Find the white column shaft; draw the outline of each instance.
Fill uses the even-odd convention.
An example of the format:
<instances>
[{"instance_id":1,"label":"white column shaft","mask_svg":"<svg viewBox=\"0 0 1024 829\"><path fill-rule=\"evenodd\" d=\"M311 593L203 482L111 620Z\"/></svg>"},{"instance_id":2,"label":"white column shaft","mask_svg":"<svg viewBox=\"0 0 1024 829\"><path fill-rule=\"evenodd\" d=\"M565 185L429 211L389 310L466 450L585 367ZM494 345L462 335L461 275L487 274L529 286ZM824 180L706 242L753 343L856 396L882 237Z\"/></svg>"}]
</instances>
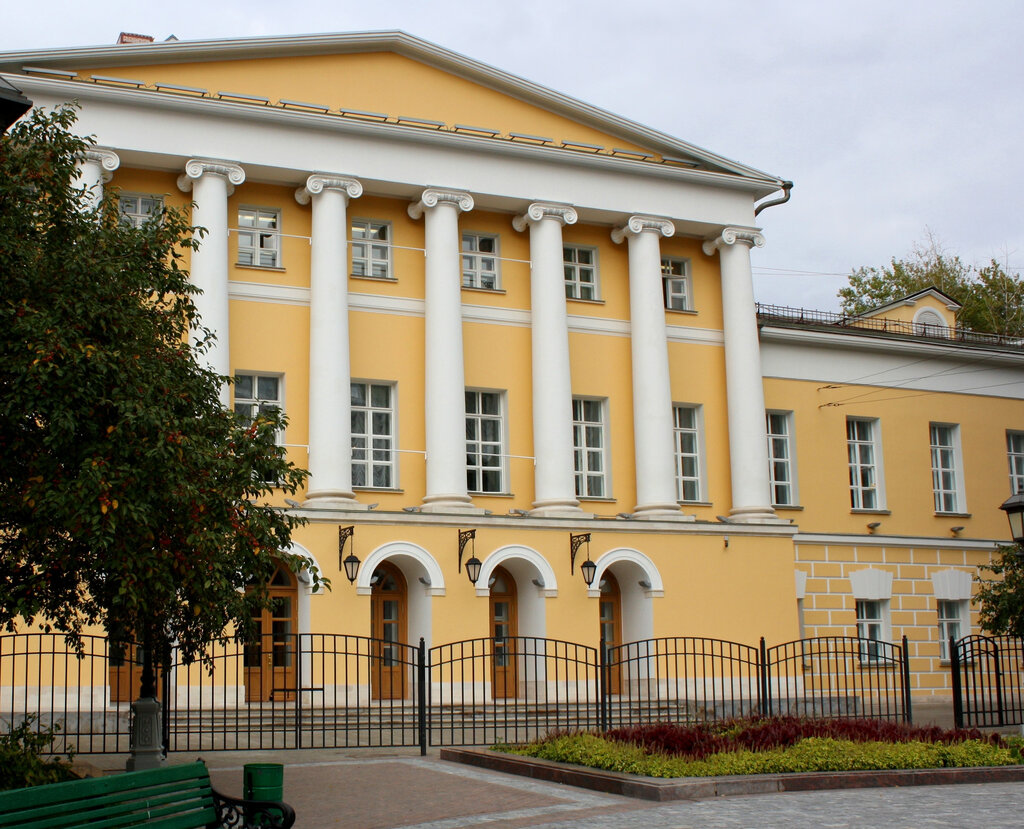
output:
<instances>
[{"instance_id":1,"label":"white column shaft","mask_svg":"<svg viewBox=\"0 0 1024 829\"><path fill-rule=\"evenodd\" d=\"M86 209L96 209L102 201L104 184L112 178L112 171L118 168L120 161L119 157L113 151L93 148L84 152L77 159L78 178L75 186L86 188Z\"/></svg>"},{"instance_id":2,"label":"white column shaft","mask_svg":"<svg viewBox=\"0 0 1024 829\"><path fill-rule=\"evenodd\" d=\"M759 234L732 234L727 230L717 241L721 264L721 273L732 496L730 516L733 520L762 521L776 518L771 503L763 385L750 260L750 244L764 244Z\"/></svg>"},{"instance_id":3,"label":"white column shaft","mask_svg":"<svg viewBox=\"0 0 1024 829\"><path fill-rule=\"evenodd\" d=\"M562 226L565 221L576 222L575 211L563 208L561 212L535 211L534 204L523 218L529 220L531 267L533 438L533 452L535 459L535 484L534 513L539 515L582 514L575 493L572 418L572 393L570 369L567 314L564 284Z\"/></svg>"},{"instance_id":4,"label":"white column shaft","mask_svg":"<svg viewBox=\"0 0 1024 829\"><path fill-rule=\"evenodd\" d=\"M645 228L640 233L629 233L629 271L634 430L637 502L635 513L637 517L663 518L669 515L682 517L677 504L672 402L662 282L659 229Z\"/></svg>"},{"instance_id":5,"label":"white column shaft","mask_svg":"<svg viewBox=\"0 0 1024 829\"><path fill-rule=\"evenodd\" d=\"M321 506L352 506L356 504L352 490L350 347L347 284L347 211L348 193L340 187L320 184L318 193L314 184L298 192L297 199L312 199L312 238L311 261L309 426L309 460L310 478L307 499Z\"/></svg>"},{"instance_id":6,"label":"white column shaft","mask_svg":"<svg viewBox=\"0 0 1024 829\"><path fill-rule=\"evenodd\" d=\"M472 199L467 194L427 189L419 203L410 206L409 213L415 218L424 215L426 257L425 280L425 377L426 489L422 509L429 512L471 509L471 500L467 492L465 410L465 384L462 328L459 211L472 209Z\"/></svg>"}]
</instances>

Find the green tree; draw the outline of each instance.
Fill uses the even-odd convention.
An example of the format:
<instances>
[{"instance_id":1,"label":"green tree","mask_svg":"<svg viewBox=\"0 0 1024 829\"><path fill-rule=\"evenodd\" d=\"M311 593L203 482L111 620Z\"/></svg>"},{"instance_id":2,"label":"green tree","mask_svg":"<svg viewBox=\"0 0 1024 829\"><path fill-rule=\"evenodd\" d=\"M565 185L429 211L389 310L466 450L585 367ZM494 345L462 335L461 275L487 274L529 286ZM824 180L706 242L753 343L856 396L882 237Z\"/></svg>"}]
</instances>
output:
<instances>
[{"instance_id":1,"label":"green tree","mask_svg":"<svg viewBox=\"0 0 1024 829\"><path fill-rule=\"evenodd\" d=\"M1024 638L1024 556L1019 546L1002 546L991 563L979 568L992 574L994 578L988 579L977 577L980 587L973 600L979 607L980 624L983 630L994 635L1006 634Z\"/></svg>"},{"instance_id":2,"label":"green tree","mask_svg":"<svg viewBox=\"0 0 1024 829\"><path fill-rule=\"evenodd\" d=\"M205 643L234 629L239 636L252 633L252 615L269 602L265 586L280 556L297 572L306 562L284 554L298 519L264 502L274 488L294 494L308 474L287 461L274 439L284 420L272 412L250 423L220 406L219 393L227 380L202 366L212 337L201 326L182 256L200 243L184 212L168 209L139 229L120 223L115 193L108 192L98 210L89 210L86 194L76 183L75 160L91 143L71 134L76 110L68 106L48 113L36 111L0 141L0 518L0 622L12 631L21 620L64 632L76 647L86 626L101 625L115 639L175 640L186 661L201 655Z\"/></svg>"},{"instance_id":3,"label":"green tree","mask_svg":"<svg viewBox=\"0 0 1024 829\"><path fill-rule=\"evenodd\" d=\"M1008 273L995 259L981 269L965 264L959 256L947 254L932 234L928 233L924 244L915 244L909 256L903 259L892 258L889 265L883 267L867 266L854 269L848 278L848 284L837 292L843 312L850 315L858 315L926 288L936 287L963 305L957 316L958 326L966 329L1018 337L1024 336L1024 282L1018 277Z\"/></svg>"}]
</instances>

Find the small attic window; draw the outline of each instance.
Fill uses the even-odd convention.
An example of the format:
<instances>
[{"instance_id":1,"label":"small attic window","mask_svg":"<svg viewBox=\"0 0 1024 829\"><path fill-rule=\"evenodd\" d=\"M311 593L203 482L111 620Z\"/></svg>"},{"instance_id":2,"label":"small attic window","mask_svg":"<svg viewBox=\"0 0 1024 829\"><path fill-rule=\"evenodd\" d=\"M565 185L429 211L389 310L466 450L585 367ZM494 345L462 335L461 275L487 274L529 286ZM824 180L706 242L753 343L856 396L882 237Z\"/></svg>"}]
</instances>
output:
<instances>
[{"instance_id":1,"label":"small attic window","mask_svg":"<svg viewBox=\"0 0 1024 829\"><path fill-rule=\"evenodd\" d=\"M935 310L928 308L924 308L917 312L914 317L914 326L915 334L922 336L939 337L949 337L949 327L945 319Z\"/></svg>"}]
</instances>

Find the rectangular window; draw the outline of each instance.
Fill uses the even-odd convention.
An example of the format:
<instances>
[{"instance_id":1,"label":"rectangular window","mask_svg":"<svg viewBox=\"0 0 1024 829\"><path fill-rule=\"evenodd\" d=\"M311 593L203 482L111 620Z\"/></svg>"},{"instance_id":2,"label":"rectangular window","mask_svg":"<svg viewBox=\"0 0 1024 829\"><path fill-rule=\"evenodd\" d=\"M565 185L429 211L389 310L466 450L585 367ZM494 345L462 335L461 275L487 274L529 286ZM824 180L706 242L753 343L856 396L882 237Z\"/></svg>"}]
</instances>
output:
<instances>
[{"instance_id":1,"label":"rectangular window","mask_svg":"<svg viewBox=\"0 0 1024 829\"><path fill-rule=\"evenodd\" d=\"M677 497L679 501L700 502L703 497L702 474L703 465L702 461L703 447L700 407L677 405L673 407L674 423L674 439L677 493Z\"/></svg>"},{"instance_id":2,"label":"rectangular window","mask_svg":"<svg viewBox=\"0 0 1024 829\"><path fill-rule=\"evenodd\" d=\"M880 450L878 421L852 418L847 418L847 433L851 503L853 509L875 510L884 509L880 483L881 479L880 468L881 454Z\"/></svg>"},{"instance_id":3,"label":"rectangular window","mask_svg":"<svg viewBox=\"0 0 1024 829\"><path fill-rule=\"evenodd\" d=\"M1011 490L1011 494L1016 494L1024 491L1024 432L1007 431L1006 436Z\"/></svg>"},{"instance_id":4,"label":"rectangular window","mask_svg":"<svg viewBox=\"0 0 1024 829\"><path fill-rule=\"evenodd\" d=\"M857 637L874 641L869 643L861 643L861 662L875 662L886 653L879 643L887 641L888 619L887 621L888 601L878 600L863 600L857 599L856 603Z\"/></svg>"},{"instance_id":5,"label":"rectangular window","mask_svg":"<svg viewBox=\"0 0 1024 829\"><path fill-rule=\"evenodd\" d=\"M145 195L121 194L119 198L119 207L121 215L121 224L140 227L154 215L159 215L163 208L163 199L157 196Z\"/></svg>"},{"instance_id":6,"label":"rectangular window","mask_svg":"<svg viewBox=\"0 0 1024 829\"><path fill-rule=\"evenodd\" d=\"M351 383L351 413L352 487L395 488L397 478L395 464L395 399L394 386L390 384L356 381Z\"/></svg>"},{"instance_id":7,"label":"rectangular window","mask_svg":"<svg viewBox=\"0 0 1024 829\"><path fill-rule=\"evenodd\" d=\"M500 288L500 278L497 236L473 233L462 233L462 287L489 289L495 290Z\"/></svg>"},{"instance_id":8,"label":"rectangular window","mask_svg":"<svg viewBox=\"0 0 1024 829\"><path fill-rule=\"evenodd\" d=\"M597 251L593 248L566 244L563 248L563 260L566 297L570 299L597 300L598 294Z\"/></svg>"},{"instance_id":9,"label":"rectangular window","mask_svg":"<svg viewBox=\"0 0 1024 829\"><path fill-rule=\"evenodd\" d=\"M604 401L596 399L572 398L574 457L575 487L577 497L606 497L608 492L607 472L606 441L604 418Z\"/></svg>"},{"instance_id":10,"label":"rectangular window","mask_svg":"<svg viewBox=\"0 0 1024 829\"><path fill-rule=\"evenodd\" d=\"M938 600L937 605L940 651L940 660L945 661L950 661L949 648L950 637L957 641L965 635L964 631L969 629L968 600Z\"/></svg>"},{"instance_id":11,"label":"rectangular window","mask_svg":"<svg viewBox=\"0 0 1024 829\"><path fill-rule=\"evenodd\" d=\"M351 275L387 279L394 278L392 273L391 238L390 223L358 219L351 222Z\"/></svg>"},{"instance_id":12,"label":"rectangular window","mask_svg":"<svg viewBox=\"0 0 1024 829\"><path fill-rule=\"evenodd\" d=\"M956 425L931 423L930 428L930 443L934 504L936 512L962 512L964 507L962 484L959 436L959 427Z\"/></svg>"},{"instance_id":13,"label":"rectangular window","mask_svg":"<svg viewBox=\"0 0 1024 829\"><path fill-rule=\"evenodd\" d=\"M689 311L693 310L692 290L689 261L684 259L672 258L662 258L661 263L663 278L664 301L666 310Z\"/></svg>"},{"instance_id":14,"label":"rectangular window","mask_svg":"<svg viewBox=\"0 0 1024 829\"><path fill-rule=\"evenodd\" d=\"M466 420L466 447L467 487L470 492L481 493L504 493L504 436L502 394L498 392L476 391L465 391Z\"/></svg>"},{"instance_id":15,"label":"rectangular window","mask_svg":"<svg viewBox=\"0 0 1024 829\"><path fill-rule=\"evenodd\" d=\"M792 412L766 412L766 419L769 461L770 480L773 506L791 506L796 504L796 496L794 450L792 424Z\"/></svg>"},{"instance_id":16,"label":"rectangular window","mask_svg":"<svg viewBox=\"0 0 1024 829\"><path fill-rule=\"evenodd\" d=\"M283 411L282 382L283 378L279 375L239 373L235 375L234 394L234 409L247 423L251 423L259 414L271 411ZM283 434L278 434L277 443L283 442Z\"/></svg>"},{"instance_id":17,"label":"rectangular window","mask_svg":"<svg viewBox=\"0 0 1024 829\"><path fill-rule=\"evenodd\" d=\"M256 208L240 208L238 212L238 264L243 265L267 267L280 267L280 212L274 209Z\"/></svg>"}]
</instances>

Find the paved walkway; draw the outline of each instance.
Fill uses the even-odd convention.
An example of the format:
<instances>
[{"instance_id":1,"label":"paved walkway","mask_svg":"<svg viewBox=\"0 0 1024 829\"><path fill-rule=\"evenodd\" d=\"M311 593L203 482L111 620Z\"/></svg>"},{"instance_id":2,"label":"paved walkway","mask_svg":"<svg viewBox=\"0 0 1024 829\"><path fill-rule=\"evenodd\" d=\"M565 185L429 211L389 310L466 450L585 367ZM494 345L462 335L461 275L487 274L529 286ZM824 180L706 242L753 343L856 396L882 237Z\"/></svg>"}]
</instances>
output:
<instances>
[{"instance_id":1,"label":"paved walkway","mask_svg":"<svg viewBox=\"0 0 1024 829\"><path fill-rule=\"evenodd\" d=\"M458 829L479 826L495 829L542 827L549 829L631 829L755 827L873 828L910 827L1020 827L1024 810L1024 784L1013 783L790 793L659 804L602 794L444 762L432 754L424 758L400 750L306 751L208 753L205 757L217 789L240 796L244 762L281 762L285 764L285 798L298 812L297 829L341 826L350 829ZM192 756L172 755L171 761L185 761Z\"/></svg>"}]
</instances>

